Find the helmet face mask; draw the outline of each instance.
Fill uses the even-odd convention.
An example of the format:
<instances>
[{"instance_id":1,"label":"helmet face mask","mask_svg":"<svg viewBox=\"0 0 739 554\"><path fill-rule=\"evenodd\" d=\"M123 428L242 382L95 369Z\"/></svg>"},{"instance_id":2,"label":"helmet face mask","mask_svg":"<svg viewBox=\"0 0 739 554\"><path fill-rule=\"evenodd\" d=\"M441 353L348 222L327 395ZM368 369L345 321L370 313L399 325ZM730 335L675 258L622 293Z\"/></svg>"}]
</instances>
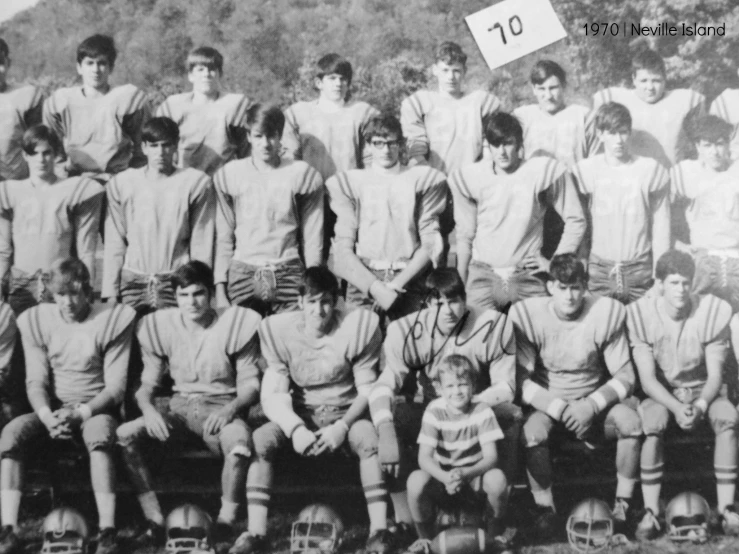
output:
<instances>
[{"instance_id":1,"label":"helmet face mask","mask_svg":"<svg viewBox=\"0 0 739 554\"><path fill-rule=\"evenodd\" d=\"M705 543L709 537L709 530L710 508L703 497L693 492L685 492L678 495L671 500L666 509L666 519L668 535L673 542L682 542Z\"/></svg>"},{"instance_id":2,"label":"helmet face mask","mask_svg":"<svg viewBox=\"0 0 739 554\"><path fill-rule=\"evenodd\" d=\"M45 519L43 525L43 542L41 554L84 554L87 549L87 543L89 536L89 529L83 516L76 510L66 507L61 507L51 511Z\"/></svg>"},{"instance_id":3,"label":"helmet face mask","mask_svg":"<svg viewBox=\"0 0 739 554\"><path fill-rule=\"evenodd\" d=\"M579 503L573 510L567 521L566 527L569 544L574 550L583 554L602 551L610 546L613 533L613 520L610 509L606 503L600 500L591 498Z\"/></svg>"},{"instance_id":4,"label":"helmet face mask","mask_svg":"<svg viewBox=\"0 0 739 554\"><path fill-rule=\"evenodd\" d=\"M212 551L211 546L212 521L209 515L195 504L185 504L172 510L166 520L166 540L165 550L167 554L188 554L195 551Z\"/></svg>"},{"instance_id":5,"label":"helmet face mask","mask_svg":"<svg viewBox=\"0 0 739 554\"><path fill-rule=\"evenodd\" d=\"M340 517L331 507L321 504L312 504L303 509L292 526L290 544L290 554L331 554L338 551L341 543L341 536L343 532L343 523Z\"/></svg>"}]
</instances>

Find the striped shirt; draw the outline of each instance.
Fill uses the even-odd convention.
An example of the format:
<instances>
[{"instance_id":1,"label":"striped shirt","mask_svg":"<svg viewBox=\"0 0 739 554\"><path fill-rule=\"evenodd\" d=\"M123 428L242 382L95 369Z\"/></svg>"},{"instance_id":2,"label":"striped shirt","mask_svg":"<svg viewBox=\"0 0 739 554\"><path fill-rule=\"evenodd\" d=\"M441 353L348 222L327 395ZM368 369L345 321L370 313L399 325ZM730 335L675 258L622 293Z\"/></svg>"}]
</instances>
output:
<instances>
[{"instance_id":1,"label":"striped shirt","mask_svg":"<svg viewBox=\"0 0 739 554\"><path fill-rule=\"evenodd\" d=\"M26 385L29 399L34 407L43 401L45 393L65 404L87 403L105 389L119 404L122 400L126 389L129 356L136 312L128 306L119 304L112 308L99 304L93 305L87 318L81 322L69 322L64 319L58 306L52 303L43 303L24 311L18 318L18 326L21 334L26 364Z\"/></svg>"},{"instance_id":2,"label":"striped shirt","mask_svg":"<svg viewBox=\"0 0 739 554\"><path fill-rule=\"evenodd\" d=\"M179 167L192 167L213 175L217 169L236 157L243 157L246 150L246 135L247 131L246 111L251 102L242 94L223 93L214 101L201 104L194 104L192 91L170 96L157 108L156 115L168 117L178 124L180 133L179 152Z\"/></svg>"},{"instance_id":3,"label":"striped shirt","mask_svg":"<svg viewBox=\"0 0 739 554\"><path fill-rule=\"evenodd\" d=\"M410 158L420 156L426 158L430 166L448 175L451 171L475 162L481 158L483 153L483 135L482 122L485 117L500 110L500 101L495 96L483 91L475 91L465 94L460 98L454 98L429 90L419 90L402 102L400 111L403 133L407 141L408 154Z\"/></svg>"},{"instance_id":4,"label":"striped shirt","mask_svg":"<svg viewBox=\"0 0 739 554\"><path fill-rule=\"evenodd\" d=\"M466 413L457 413L450 410L443 397L432 401L427 407L422 418L421 429L417 443L435 449L434 457L444 471L448 471L454 468L473 466L483 459L482 445L492 443L503 439L504 435L491 408L482 402L472 401L470 408Z\"/></svg>"},{"instance_id":5,"label":"striped shirt","mask_svg":"<svg viewBox=\"0 0 739 554\"><path fill-rule=\"evenodd\" d=\"M438 216L445 210L447 189L444 175L429 167L418 167L408 168L397 163L389 172L381 172L374 169L354 170L332 176L326 183L332 211L337 215L334 245L335 273L366 293L376 277L366 278L367 272L353 270L361 262L359 258L388 262L409 261L419 248L424 248L437 266L442 247Z\"/></svg>"},{"instance_id":6,"label":"striped shirt","mask_svg":"<svg viewBox=\"0 0 739 554\"><path fill-rule=\"evenodd\" d=\"M108 214L104 247L104 271L102 287L102 297L110 297L119 295L121 269L125 268L143 274L170 272L191 260L199 260L212 267L215 230L215 196L210 178L203 172L193 169L178 169L171 176L149 179L145 168L130 169L114 177L107 185L108 203Z\"/></svg>"},{"instance_id":7,"label":"striped shirt","mask_svg":"<svg viewBox=\"0 0 739 554\"><path fill-rule=\"evenodd\" d=\"M203 328L186 326L179 308L162 309L144 317L139 324L137 335L141 347L144 366L141 382L153 386L159 385L163 377L168 371L174 382L174 390L181 393L194 393L210 395L236 394L240 384L259 377L258 361L260 356L259 340L257 332L261 317L252 310L236 306L213 312L213 318L208 326Z\"/></svg>"},{"instance_id":8,"label":"striped shirt","mask_svg":"<svg viewBox=\"0 0 739 554\"><path fill-rule=\"evenodd\" d=\"M40 88L31 85L17 86L10 85L4 92L0 92L0 179L23 179L29 176L27 165L22 155L22 137L26 130L42 121L43 92Z\"/></svg>"},{"instance_id":9,"label":"striped shirt","mask_svg":"<svg viewBox=\"0 0 739 554\"><path fill-rule=\"evenodd\" d=\"M54 261L74 255L83 261L91 273L91 282L94 282L94 258L97 245L99 224L104 196L104 188L94 180L84 177L75 177L38 186L29 179L18 181L11 180L0 183L0 215L11 222L6 225L0 223L0 276L6 274L11 263L20 270L32 275L39 270L48 271Z\"/></svg>"},{"instance_id":10,"label":"striped shirt","mask_svg":"<svg viewBox=\"0 0 739 554\"><path fill-rule=\"evenodd\" d=\"M739 124L739 89L725 89L719 96L715 98L710 107L710 113L718 116L730 123L735 127L731 142L731 149L732 159L736 160L739 159L739 132L736 131Z\"/></svg>"},{"instance_id":11,"label":"striped shirt","mask_svg":"<svg viewBox=\"0 0 739 554\"><path fill-rule=\"evenodd\" d=\"M663 296L648 295L627 306L629 337L633 351L642 350L652 355L657 365L657 374L659 379L670 388L681 387L691 388L704 385L707 379L707 372L705 364L706 351L711 350L727 353L729 346L729 322L732 316L731 306L726 302L710 294L703 296L691 296L691 312L684 320L675 321L666 312Z\"/></svg>"},{"instance_id":12,"label":"striped shirt","mask_svg":"<svg viewBox=\"0 0 739 554\"><path fill-rule=\"evenodd\" d=\"M318 172L303 161L282 160L278 168L265 171L258 170L250 157L230 162L216 173L214 181L218 204L216 219L216 254L214 275L216 283L226 283L229 264L232 259L255 265L275 264L298 259L301 246L306 267L320 264L322 258L324 194L323 180Z\"/></svg>"},{"instance_id":13,"label":"striped shirt","mask_svg":"<svg viewBox=\"0 0 739 554\"><path fill-rule=\"evenodd\" d=\"M538 157L524 162L511 174L495 169L488 159L465 167L452 173L448 181L454 197L454 217L456 224L458 250L472 250L472 259L485 263L494 268L514 267L528 255L539 255L543 244L544 214L548 205L553 205L566 224L556 253L575 252L587 227L576 189L566 177L566 166L550 158Z\"/></svg>"},{"instance_id":14,"label":"striped shirt","mask_svg":"<svg viewBox=\"0 0 739 554\"><path fill-rule=\"evenodd\" d=\"M16 344L18 333L16 318L9 304L0 301L0 385L8 385L10 375L13 370L11 363ZM13 392L3 386L2 391L5 396Z\"/></svg>"},{"instance_id":15,"label":"striped shirt","mask_svg":"<svg viewBox=\"0 0 739 554\"><path fill-rule=\"evenodd\" d=\"M524 154L527 159L538 156L550 156L570 166L588 156L588 148L586 138L586 125L589 109L583 106L574 104L566 106L555 114L551 114L542 109L538 104L517 107L512 114L519 119L524 131Z\"/></svg>"},{"instance_id":16,"label":"striped shirt","mask_svg":"<svg viewBox=\"0 0 739 554\"><path fill-rule=\"evenodd\" d=\"M64 153L72 175L84 172L103 173L118 173L130 167L140 167L146 163L141 148L141 130L148 117L145 93L133 85L127 84L110 89L104 96L92 98L86 97L81 86L57 89L44 103L43 120L57 135L63 143Z\"/></svg>"},{"instance_id":17,"label":"striped shirt","mask_svg":"<svg viewBox=\"0 0 739 554\"><path fill-rule=\"evenodd\" d=\"M634 156L630 162L619 165L609 165L603 153L577 163L572 170L582 195L587 195L592 216L592 253L604 259L619 262L631 261L652 252L652 228L656 221L661 221L669 230L669 182L667 170L654 159Z\"/></svg>"},{"instance_id":18,"label":"striped shirt","mask_svg":"<svg viewBox=\"0 0 739 554\"><path fill-rule=\"evenodd\" d=\"M371 154L364 144L363 132L366 125L374 117L379 115L379 111L365 102L350 102L335 111L324 111L318 100L306 102L299 102L289 107L285 112L285 126L282 137L282 145L287 151L286 156L295 160L305 161L318 171L324 180L338 172L353 169L368 167Z\"/></svg>"}]
</instances>

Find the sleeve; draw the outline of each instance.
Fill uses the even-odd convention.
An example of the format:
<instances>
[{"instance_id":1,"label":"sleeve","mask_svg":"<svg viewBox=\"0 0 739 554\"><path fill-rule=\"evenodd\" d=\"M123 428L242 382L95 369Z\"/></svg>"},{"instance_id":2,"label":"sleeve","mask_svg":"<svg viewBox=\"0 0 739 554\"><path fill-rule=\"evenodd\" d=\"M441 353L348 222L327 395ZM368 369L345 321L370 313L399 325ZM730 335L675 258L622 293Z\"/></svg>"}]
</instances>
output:
<instances>
[{"instance_id":1,"label":"sleeve","mask_svg":"<svg viewBox=\"0 0 739 554\"><path fill-rule=\"evenodd\" d=\"M128 245L126 216L118 177L113 177L106 187L107 201L107 216L105 224L104 261L101 297L106 298L119 297L120 285L120 277Z\"/></svg>"},{"instance_id":2,"label":"sleeve","mask_svg":"<svg viewBox=\"0 0 739 554\"><path fill-rule=\"evenodd\" d=\"M429 405L424 412L421 423L421 429L417 441L419 445L427 446L432 448L436 448L440 442L441 436L438 419L435 414L432 405Z\"/></svg>"},{"instance_id":3,"label":"sleeve","mask_svg":"<svg viewBox=\"0 0 739 554\"><path fill-rule=\"evenodd\" d=\"M382 334L378 315L362 308L352 311L348 317L356 318L356 326L352 338L352 343L350 347L352 367L355 385L360 396L368 397L371 389L377 379L379 362L382 345Z\"/></svg>"},{"instance_id":4,"label":"sleeve","mask_svg":"<svg viewBox=\"0 0 739 554\"><path fill-rule=\"evenodd\" d=\"M12 238L12 209L8 186L8 181L0 182L0 280L2 280L9 271L13 257L14 248Z\"/></svg>"},{"instance_id":5,"label":"sleeve","mask_svg":"<svg viewBox=\"0 0 739 554\"><path fill-rule=\"evenodd\" d=\"M482 349L480 362L483 367L489 366L490 386L478 395L478 399L491 406L504 402L512 402L514 398L516 385L516 343L511 320L506 316L495 313L497 317L490 316L478 332L482 333Z\"/></svg>"},{"instance_id":6,"label":"sleeve","mask_svg":"<svg viewBox=\"0 0 739 554\"><path fill-rule=\"evenodd\" d=\"M83 261L90 271L90 282L95 284L95 256L105 189L98 183L92 179L82 178L77 185L70 202L70 208L76 240L76 251L78 258Z\"/></svg>"},{"instance_id":7,"label":"sleeve","mask_svg":"<svg viewBox=\"0 0 739 554\"><path fill-rule=\"evenodd\" d=\"M141 89L136 89L126 113L123 117L121 125L123 134L131 140L132 144L132 156L128 167L135 168L146 166L147 161L141 147L142 143L142 139L141 135L143 126L148 120L150 116L149 109L147 105L145 93Z\"/></svg>"},{"instance_id":8,"label":"sleeve","mask_svg":"<svg viewBox=\"0 0 739 554\"><path fill-rule=\"evenodd\" d=\"M486 406L482 409L479 409L475 415L479 420L477 426L478 440L481 445L495 442L503 439L504 435L500 427L493 411L490 407Z\"/></svg>"},{"instance_id":9,"label":"sleeve","mask_svg":"<svg viewBox=\"0 0 739 554\"><path fill-rule=\"evenodd\" d=\"M456 170L451 175L449 179L449 185L453 198L454 219L456 223L456 240L458 250L471 251L477 228L477 199L476 195L477 191L473 187L477 184L467 179L463 170Z\"/></svg>"},{"instance_id":10,"label":"sleeve","mask_svg":"<svg viewBox=\"0 0 739 554\"><path fill-rule=\"evenodd\" d=\"M40 406L48 405L50 377L50 368L46 354L46 348L43 336L41 320L42 311L41 306L28 309L18 317L18 326L21 336L26 367L26 386L28 398L33 409L38 410Z\"/></svg>"},{"instance_id":11,"label":"sleeve","mask_svg":"<svg viewBox=\"0 0 739 554\"><path fill-rule=\"evenodd\" d=\"M103 335L104 361L104 373L105 389L118 405L122 402L126 391L130 353L134 330L136 313L132 308L126 305L119 304L113 308Z\"/></svg>"},{"instance_id":12,"label":"sleeve","mask_svg":"<svg viewBox=\"0 0 739 554\"><path fill-rule=\"evenodd\" d=\"M323 179L315 169L309 166L303 175L296 193L296 197L301 225L305 266L310 267L321 264L323 260L323 236L324 214L324 191Z\"/></svg>"},{"instance_id":13,"label":"sleeve","mask_svg":"<svg viewBox=\"0 0 739 554\"><path fill-rule=\"evenodd\" d=\"M65 161L67 157L64 149L65 140L67 137L67 130L62 111L60 110L59 103L61 100L61 91L57 91L49 96L44 102L42 112L42 116L43 124L50 128L59 139L60 147L60 151L57 158L61 161Z\"/></svg>"},{"instance_id":14,"label":"sleeve","mask_svg":"<svg viewBox=\"0 0 739 554\"><path fill-rule=\"evenodd\" d=\"M726 89L718 96L713 101L710 106L709 113L717 116L723 119L728 122L731 122L727 105L726 100Z\"/></svg>"},{"instance_id":15,"label":"sleeve","mask_svg":"<svg viewBox=\"0 0 739 554\"><path fill-rule=\"evenodd\" d=\"M16 320L10 305L0 301L0 389L5 389L5 385L8 381L11 370L11 361L15 347L18 330ZM9 390L2 390L3 395L7 397Z\"/></svg>"},{"instance_id":16,"label":"sleeve","mask_svg":"<svg viewBox=\"0 0 739 554\"><path fill-rule=\"evenodd\" d=\"M499 111L501 107L501 103L499 99L495 96L489 93L484 93L481 105L481 111L480 115L482 121L488 116L493 114Z\"/></svg>"},{"instance_id":17,"label":"sleeve","mask_svg":"<svg viewBox=\"0 0 739 554\"><path fill-rule=\"evenodd\" d=\"M551 159L546 166L545 186L548 186L547 195L549 202L561 216L564 222L564 228L556 252L558 254L576 252L584 237L587 225L581 202L574 185L572 176L563 165Z\"/></svg>"},{"instance_id":18,"label":"sleeve","mask_svg":"<svg viewBox=\"0 0 739 554\"><path fill-rule=\"evenodd\" d=\"M682 163L679 163L674 165L669 171L670 193L669 191L670 198L670 202L674 203L687 200L687 196L685 188L684 173Z\"/></svg>"},{"instance_id":19,"label":"sleeve","mask_svg":"<svg viewBox=\"0 0 739 554\"><path fill-rule=\"evenodd\" d=\"M285 118L285 124L281 140L281 144L285 150L285 158L296 160L302 160L302 150L300 136L300 130L295 111L295 106L291 106L284 112Z\"/></svg>"},{"instance_id":20,"label":"sleeve","mask_svg":"<svg viewBox=\"0 0 739 554\"><path fill-rule=\"evenodd\" d=\"M197 184L192 190L189 203L190 247L190 258L206 263L209 267L213 267L215 230L215 205L216 201L215 194L211 180L206 174L200 174Z\"/></svg>"},{"instance_id":21,"label":"sleeve","mask_svg":"<svg viewBox=\"0 0 739 554\"><path fill-rule=\"evenodd\" d=\"M406 139L408 157L413 158L418 157L427 158L429 153L429 141L425 125L425 116L421 101L418 94L413 94L401 103L400 113L400 117L403 133Z\"/></svg>"},{"instance_id":22,"label":"sleeve","mask_svg":"<svg viewBox=\"0 0 739 554\"><path fill-rule=\"evenodd\" d=\"M28 128L42 123L43 119L43 113L44 95L42 90L37 87L32 87L32 93L30 96L28 104L23 114L23 118L26 128Z\"/></svg>"},{"instance_id":23,"label":"sleeve","mask_svg":"<svg viewBox=\"0 0 739 554\"><path fill-rule=\"evenodd\" d=\"M360 168L366 168L370 167L372 158L371 150L365 142L364 136L366 127L372 119L381 115L379 111L375 107L368 105L365 111L362 123L359 132L358 140L360 147L362 164Z\"/></svg>"},{"instance_id":24,"label":"sleeve","mask_svg":"<svg viewBox=\"0 0 739 554\"><path fill-rule=\"evenodd\" d=\"M252 310L240 307L234 307L230 309L234 312L232 323L228 326L229 332L226 343L227 353L234 358L237 380L237 387L249 381L259 378L260 372L258 364L261 356L258 328L262 319L260 315Z\"/></svg>"},{"instance_id":25,"label":"sleeve","mask_svg":"<svg viewBox=\"0 0 739 554\"><path fill-rule=\"evenodd\" d=\"M706 304L704 310L705 315L702 319L700 326L701 336L701 343L708 344L717 341L725 340L726 336L725 331L728 327L732 316L732 311L730 305L726 302L713 295L706 295L700 301Z\"/></svg>"},{"instance_id":26,"label":"sleeve","mask_svg":"<svg viewBox=\"0 0 739 554\"><path fill-rule=\"evenodd\" d=\"M646 313L648 299L644 300L639 300L628 305L626 309L627 315L626 323L630 345L633 351L639 350L643 350L647 352L651 355L653 354L653 339L649 336Z\"/></svg>"},{"instance_id":27,"label":"sleeve","mask_svg":"<svg viewBox=\"0 0 739 554\"><path fill-rule=\"evenodd\" d=\"M236 217L233 204L233 199L229 191L227 180L229 172L227 166L218 170L214 177L214 188L217 202L215 223L216 231L216 246L214 268L215 284L227 283L227 273L230 262L234 254Z\"/></svg>"},{"instance_id":28,"label":"sleeve","mask_svg":"<svg viewBox=\"0 0 739 554\"><path fill-rule=\"evenodd\" d=\"M443 242L440 231L439 218L446 208L447 204L448 185L442 174L430 168L427 174L421 182L421 207L418 219L418 230L421 244L432 261L434 268L439 266L443 252Z\"/></svg>"},{"instance_id":29,"label":"sleeve","mask_svg":"<svg viewBox=\"0 0 739 554\"><path fill-rule=\"evenodd\" d=\"M167 312L160 311L149 314L143 317L138 325L137 338L140 345L143 364L143 371L141 377L142 384L157 388L166 372L167 351L166 347L168 339L166 332L166 325L163 320Z\"/></svg>"}]
</instances>

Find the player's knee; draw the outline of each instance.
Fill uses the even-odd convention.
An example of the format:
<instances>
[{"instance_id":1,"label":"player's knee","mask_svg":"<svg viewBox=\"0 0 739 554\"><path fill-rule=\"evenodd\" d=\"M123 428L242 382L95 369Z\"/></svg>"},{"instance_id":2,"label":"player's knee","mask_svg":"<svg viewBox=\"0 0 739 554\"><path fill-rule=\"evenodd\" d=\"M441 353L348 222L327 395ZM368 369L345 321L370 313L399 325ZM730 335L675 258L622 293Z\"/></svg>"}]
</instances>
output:
<instances>
[{"instance_id":1,"label":"player's knee","mask_svg":"<svg viewBox=\"0 0 739 554\"><path fill-rule=\"evenodd\" d=\"M117 441L120 446L124 448L129 448L140 439L146 431L146 428L142 417L122 424L116 430Z\"/></svg>"},{"instance_id":2,"label":"player's knee","mask_svg":"<svg viewBox=\"0 0 739 554\"><path fill-rule=\"evenodd\" d=\"M725 401L711 414L710 421L715 434L717 435L728 432L736 432L739 428L739 414L732 404L728 401Z\"/></svg>"},{"instance_id":3,"label":"player's knee","mask_svg":"<svg viewBox=\"0 0 739 554\"><path fill-rule=\"evenodd\" d=\"M269 422L257 429L253 434L254 452L258 459L268 461L272 461L278 451L288 440L278 425L273 422Z\"/></svg>"},{"instance_id":4,"label":"player's knee","mask_svg":"<svg viewBox=\"0 0 739 554\"><path fill-rule=\"evenodd\" d=\"M21 454L21 449L26 441L27 431L31 423L31 419L36 417L35 414L27 414L15 418L8 423L2 430L0 437L0 458L18 458Z\"/></svg>"},{"instance_id":5,"label":"player's knee","mask_svg":"<svg viewBox=\"0 0 739 554\"><path fill-rule=\"evenodd\" d=\"M545 424L541 417L533 417L539 414L533 414L523 425L521 436L521 440L524 447L528 448L547 445L550 431L551 428Z\"/></svg>"},{"instance_id":6,"label":"player's knee","mask_svg":"<svg viewBox=\"0 0 739 554\"><path fill-rule=\"evenodd\" d=\"M251 434L246 424L241 420L236 420L224 426L219 435L219 439L221 450L226 456L237 456L247 458L251 456L252 449L250 448L251 438Z\"/></svg>"},{"instance_id":7,"label":"player's knee","mask_svg":"<svg viewBox=\"0 0 739 554\"><path fill-rule=\"evenodd\" d=\"M348 435L348 441L353 452L361 459L367 459L377 454L378 450L378 438L376 430L371 421L362 419L354 422L350 428Z\"/></svg>"},{"instance_id":8,"label":"player's knee","mask_svg":"<svg viewBox=\"0 0 739 554\"><path fill-rule=\"evenodd\" d=\"M117 441L117 436L116 432L117 424L116 420L111 416L107 414L98 414L85 422L82 429L82 434L83 440L89 452L97 450L111 450Z\"/></svg>"},{"instance_id":9,"label":"player's knee","mask_svg":"<svg viewBox=\"0 0 739 554\"><path fill-rule=\"evenodd\" d=\"M488 471L482 476L482 487L484 492L489 496L493 496L497 497L501 495L506 491L507 485L507 480L503 471L496 468Z\"/></svg>"},{"instance_id":10,"label":"player's knee","mask_svg":"<svg viewBox=\"0 0 739 554\"><path fill-rule=\"evenodd\" d=\"M662 436L667 428L670 420L670 413L666 407L650 399L641 402L638 411L641 421L643 434L647 436Z\"/></svg>"},{"instance_id":11,"label":"player's knee","mask_svg":"<svg viewBox=\"0 0 739 554\"><path fill-rule=\"evenodd\" d=\"M637 438L643 434L642 421L638 413L634 410L624 406L618 413L615 422L618 439Z\"/></svg>"},{"instance_id":12,"label":"player's knee","mask_svg":"<svg viewBox=\"0 0 739 554\"><path fill-rule=\"evenodd\" d=\"M407 479L407 489L409 496L413 496L417 497L421 495L432 480L433 478L430 474L423 470L419 469L412 472Z\"/></svg>"}]
</instances>

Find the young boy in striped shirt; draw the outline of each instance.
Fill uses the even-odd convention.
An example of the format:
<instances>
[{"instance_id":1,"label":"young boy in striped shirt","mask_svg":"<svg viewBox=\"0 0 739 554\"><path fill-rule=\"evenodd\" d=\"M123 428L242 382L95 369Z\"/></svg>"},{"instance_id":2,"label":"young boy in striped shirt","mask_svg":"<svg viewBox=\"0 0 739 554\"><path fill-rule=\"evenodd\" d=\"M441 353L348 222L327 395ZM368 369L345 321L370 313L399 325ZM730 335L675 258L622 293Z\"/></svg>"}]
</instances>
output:
<instances>
[{"instance_id":1,"label":"young boy in striped shirt","mask_svg":"<svg viewBox=\"0 0 739 554\"><path fill-rule=\"evenodd\" d=\"M418 460L420 468L411 474L407 482L409 505L419 538L410 548L408 552L428 552L429 543L435 534L435 511L460 499L462 495L484 493L494 514L498 515L502 509L501 502L505 497L507 486L506 478L502 470L496 467L498 458L496 444L504 435L491 408L485 403L473 399L477 372L471 361L464 356L453 353L439 365L435 385L440 397L429 404L424 414L418 442L419 446ZM489 523L494 528L497 523L495 516Z\"/></svg>"}]
</instances>

